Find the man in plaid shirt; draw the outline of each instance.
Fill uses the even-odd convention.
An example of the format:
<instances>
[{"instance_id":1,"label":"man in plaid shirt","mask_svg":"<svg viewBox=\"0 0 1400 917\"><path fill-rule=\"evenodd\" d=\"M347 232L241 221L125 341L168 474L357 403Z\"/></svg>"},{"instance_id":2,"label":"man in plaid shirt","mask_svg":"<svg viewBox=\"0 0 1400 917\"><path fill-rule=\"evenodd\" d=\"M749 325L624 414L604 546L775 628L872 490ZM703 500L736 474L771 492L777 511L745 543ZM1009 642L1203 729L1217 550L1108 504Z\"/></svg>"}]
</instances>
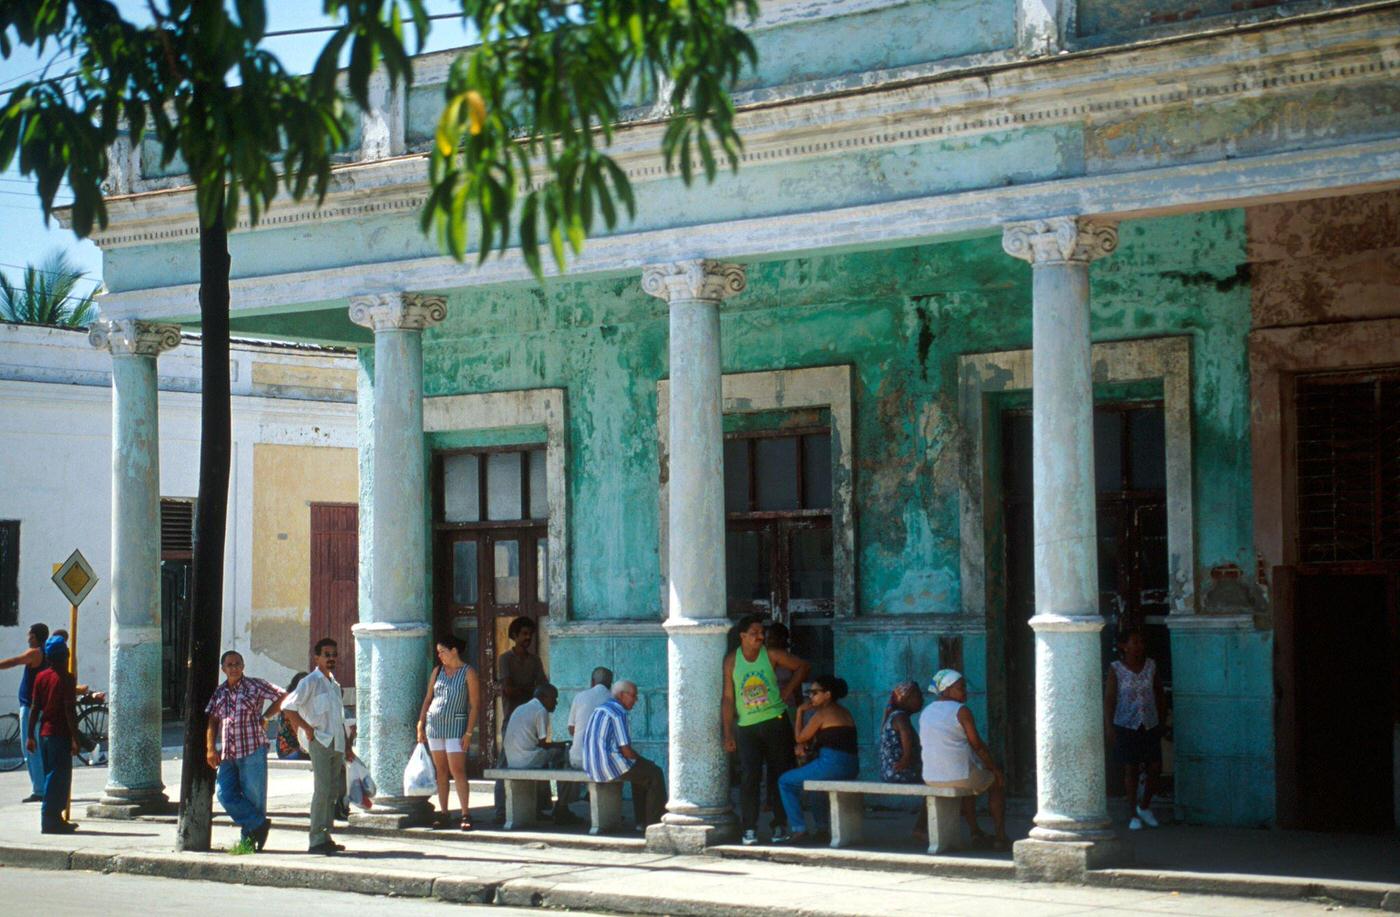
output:
<instances>
[{"instance_id":1,"label":"man in plaid shirt","mask_svg":"<svg viewBox=\"0 0 1400 917\"><path fill-rule=\"evenodd\" d=\"M267 723L281 708L286 692L264 680L244 676L244 660L238 652L230 650L222 655L220 665L227 680L215 690L207 706L206 759L210 767L217 769L217 791L219 800L232 820L241 828L243 839L252 841L258 852L264 848L271 825L266 816L267 756ZM222 755L215 744L216 723L220 726ZM268 701L275 702L264 713L263 705Z\"/></svg>"}]
</instances>

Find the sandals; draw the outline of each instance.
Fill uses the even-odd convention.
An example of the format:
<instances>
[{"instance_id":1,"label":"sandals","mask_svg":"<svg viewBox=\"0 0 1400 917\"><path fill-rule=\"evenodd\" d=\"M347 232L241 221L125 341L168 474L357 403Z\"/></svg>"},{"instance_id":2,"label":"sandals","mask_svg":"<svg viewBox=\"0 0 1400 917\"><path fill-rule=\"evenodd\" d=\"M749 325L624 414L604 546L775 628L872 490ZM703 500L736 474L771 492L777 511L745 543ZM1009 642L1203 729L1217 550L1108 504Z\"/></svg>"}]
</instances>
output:
<instances>
[{"instance_id":1,"label":"sandals","mask_svg":"<svg viewBox=\"0 0 1400 917\"><path fill-rule=\"evenodd\" d=\"M459 829L463 832L468 832L473 830L473 826L469 816L464 815L460 820Z\"/></svg>"}]
</instances>

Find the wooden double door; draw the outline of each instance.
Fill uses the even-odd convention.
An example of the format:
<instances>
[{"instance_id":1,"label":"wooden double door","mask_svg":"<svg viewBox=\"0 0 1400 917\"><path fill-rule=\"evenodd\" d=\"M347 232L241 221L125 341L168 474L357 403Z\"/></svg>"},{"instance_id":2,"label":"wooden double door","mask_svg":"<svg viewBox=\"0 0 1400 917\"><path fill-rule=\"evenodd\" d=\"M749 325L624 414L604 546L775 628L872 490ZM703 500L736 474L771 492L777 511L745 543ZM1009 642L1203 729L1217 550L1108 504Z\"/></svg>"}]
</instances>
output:
<instances>
[{"instance_id":1,"label":"wooden double door","mask_svg":"<svg viewBox=\"0 0 1400 917\"><path fill-rule=\"evenodd\" d=\"M467 642L467 660L476 666L480 675L483 707L475 737L482 761L494 761L502 727L497 679L499 658L512 647L507 631L512 620L523 616L536 621L536 653L540 653L538 620L548 612L547 559L548 543L545 525L520 525L475 529L446 530L438 532L434 566L437 633L452 633Z\"/></svg>"}]
</instances>

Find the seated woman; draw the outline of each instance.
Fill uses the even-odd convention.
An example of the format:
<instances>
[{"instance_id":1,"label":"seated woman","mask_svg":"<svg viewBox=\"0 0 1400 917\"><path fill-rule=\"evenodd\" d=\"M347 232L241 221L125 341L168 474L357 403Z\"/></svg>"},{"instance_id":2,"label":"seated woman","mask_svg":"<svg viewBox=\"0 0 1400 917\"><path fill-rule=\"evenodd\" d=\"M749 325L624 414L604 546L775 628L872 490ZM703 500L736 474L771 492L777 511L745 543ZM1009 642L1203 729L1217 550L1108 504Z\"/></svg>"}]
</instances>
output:
<instances>
[{"instance_id":1,"label":"seated woman","mask_svg":"<svg viewBox=\"0 0 1400 917\"><path fill-rule=\"evenodd\" d=\"M972 711L966 705L968 695L966 682L960 671L943 669L935 673L929 687L938 697L921 712L919 728L923 759L923 778L927 785L968 790L977 795L987 794L996 836L991 839L979 828L975 812L975 795L961 798L962 814L972 833L974 846L990 846L999 851L1011 850L1011 845L1005 830L1005 778L978 732Z\"/></svg>"},{"instance_id":2,"label":"seated woman","mask_svg":"<svg viewBox=\"0 0 1400 917\"><path fill-rule=\"evenodd\" d=\"M848 694L846 681L831 675L822 675L815 678L808 699L798 708L795 726L796 752L799 757L808 757L808 763L783 774L778 780L780 796L792 831L789 842L799 845L809 839L802 807L803 782L807 780L848 780L856 777L859 770L856 727L852 714L838 702ZM829 811L823 802L814 806L814 813L820 829L827 830L829 826Z\"/></svg>"},{"instance_id":3,"label":"seated woman","mask_svg":"<svg viewBox=\"0 0 1400 917\"><path fill-rule=\"evenodd\" d=\"M882 723L878 748L882 782L919 785L923 783L920 740L911 721L911 715L920 711L923 705L923 696L916 682L908 679L895 686L886 707ZM927 809L921 799L913 830L914 836L922 840L927 840Z\"/></svg>"}]
</instances>

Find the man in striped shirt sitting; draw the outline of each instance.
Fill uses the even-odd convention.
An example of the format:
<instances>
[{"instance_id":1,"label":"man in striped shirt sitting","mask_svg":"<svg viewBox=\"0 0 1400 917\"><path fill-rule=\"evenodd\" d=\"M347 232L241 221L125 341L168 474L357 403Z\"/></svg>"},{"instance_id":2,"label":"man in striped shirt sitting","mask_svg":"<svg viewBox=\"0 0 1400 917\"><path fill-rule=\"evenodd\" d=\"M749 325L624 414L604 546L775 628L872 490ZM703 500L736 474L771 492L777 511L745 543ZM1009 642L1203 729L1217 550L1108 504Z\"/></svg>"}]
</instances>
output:
<instances>
[{"instance_id":1,"label":"man in striped shirt sitting","mask_svg":"<svg viewBox=\"0 0 1400 917\"><path fill-rule=\"evenodd\" d=\"M613 685L611 698L594 710L584 728L580 741L583 747L583 769L593 781L606 782L621 780L631 782L635 823L639 830L660 821L668 802L664 775L657 765L638 754L631 746L628 713L636 704L638 697L637 686L629 680L620 680Z\"/></svg>"}]
</instances>

